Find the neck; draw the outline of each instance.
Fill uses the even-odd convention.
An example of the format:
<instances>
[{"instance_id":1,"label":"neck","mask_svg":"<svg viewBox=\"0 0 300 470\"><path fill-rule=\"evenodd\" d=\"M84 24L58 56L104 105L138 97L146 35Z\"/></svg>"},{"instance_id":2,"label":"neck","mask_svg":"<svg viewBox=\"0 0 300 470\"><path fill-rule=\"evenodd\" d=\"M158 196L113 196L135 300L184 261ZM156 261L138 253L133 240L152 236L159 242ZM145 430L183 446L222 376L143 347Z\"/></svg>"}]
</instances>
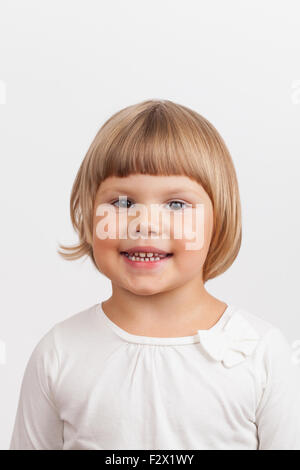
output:
<instances>
[{"instance_id":1,"label":"neck","mask_svg":"<svg viewBox=\"0 0 300 470\"><path fill-rule=\"evenodd\" d=\"M193 281L177 288L168 291L150 295L137 295L125 289L112 285L112 296L107 300L102 303L103 309L110 319L124 329L132 333L147 336L183 336L195 334L197 329L208 329L216 323L227 307L225 303L215 298L207 292L202 282L197 279L193 279Z\"/></svg>"}]
</instances>

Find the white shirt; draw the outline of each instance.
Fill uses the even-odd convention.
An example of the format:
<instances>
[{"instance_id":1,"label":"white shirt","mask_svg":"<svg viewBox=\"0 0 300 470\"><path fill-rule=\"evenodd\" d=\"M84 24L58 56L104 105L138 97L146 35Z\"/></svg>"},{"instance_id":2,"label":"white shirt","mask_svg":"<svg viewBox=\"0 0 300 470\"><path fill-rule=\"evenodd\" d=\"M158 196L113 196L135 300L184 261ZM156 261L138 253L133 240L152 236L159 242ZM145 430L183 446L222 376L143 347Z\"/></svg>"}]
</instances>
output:
<instances>
[{"instance_id":1,"label":"white shirt","mask_svg":"<svg viewBox=\"0 0 300 470\"><path fill-rule=\"evenodd\" d=\"M33 350L26 367L22 383L10 450L41 449L55 450L130 449L210 450L214 449L277 450L281 449L300 450L300 368L292 358L292 348L278 327L243 309L229 305L217 323L210 330L198 330L195 336L160 338L133 335L122 329L108 318L99 303L54 325L42 338Z\"/></svg>"}]
</instances>

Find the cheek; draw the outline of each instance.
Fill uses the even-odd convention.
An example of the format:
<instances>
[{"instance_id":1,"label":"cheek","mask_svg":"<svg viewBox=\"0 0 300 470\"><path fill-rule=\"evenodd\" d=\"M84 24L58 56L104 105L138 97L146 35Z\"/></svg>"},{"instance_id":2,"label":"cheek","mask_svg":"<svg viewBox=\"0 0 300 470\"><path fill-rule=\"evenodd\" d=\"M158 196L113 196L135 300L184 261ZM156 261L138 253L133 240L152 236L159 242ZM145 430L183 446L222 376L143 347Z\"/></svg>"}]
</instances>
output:
<instances>
[{"instance_id":1,"label":"cheek","mask_svg":"<svg viewBox=\"0 0 300 470\"><path fill-rule=\"evenodd\" d=\"M109 249L116 246L120 238L123 239L127 238L127 232L128 218L125 211L121 211L118 214L109 204L102 204L102 210L106 215L96 215L94 212L93 227L93 242L96 248L105 247Z\"/></svg>"},{"instance_id":2,"label":"cheek","mask_svg":"<svg viewBox=\"0 0 300 470\"><path fill-rule=\"evenodd\" d=\"M184 251L187 255L189 254L197 256L199 263L199 258L205 256L209 248L212 233L213 219L213 212L206 207L203 207L197 211L191 211L185 219L180 221L173 221L172 231L172 235L174 246L174 251L182 252ZM182 225L182 237L178 238L175 237L176 229L181 233L178 229L180 222Z\"/></svg>"},{"instance_id":3,"label":"cheek","mask_svg":"<svg viewBox=\"0 0 300 470\"><path fill-rule=\"evenodd\" d=\"M95 253L105 255L105 253L109 254L113 253L111 252L117 250L117 241L109 238L102 240L94 236L93 241L93 248Z\"/></svg>"},{"instance_id":4,"label":"cheek","mask_svg":"<svg viewBox=\"0 0 300 470\"><path fill-rule=\"evenodd\" d=\"M98 237L94 227L93 234L93 252L95 260L98 266L102 270L109 266L114 257L118 256L118 240L111 238L102 239ZM99 217L98 220L99 222Z\"/></svg>"},{"instance_id":5,"label":"cheek","mask_svg":"<svg viewBox=\"0 0 300 470\"><path fill-rule=\"evenodd\" d=\"M192 276L199 271L202 267L205 261L207 253L206 247L199 250L187 250L185 247L185 243L181 246L176 246L177 250L178 249L173 261L174 265L178 270L178 271L182 273L186 273L188 276Z\"/></svg>"}]
</instances>

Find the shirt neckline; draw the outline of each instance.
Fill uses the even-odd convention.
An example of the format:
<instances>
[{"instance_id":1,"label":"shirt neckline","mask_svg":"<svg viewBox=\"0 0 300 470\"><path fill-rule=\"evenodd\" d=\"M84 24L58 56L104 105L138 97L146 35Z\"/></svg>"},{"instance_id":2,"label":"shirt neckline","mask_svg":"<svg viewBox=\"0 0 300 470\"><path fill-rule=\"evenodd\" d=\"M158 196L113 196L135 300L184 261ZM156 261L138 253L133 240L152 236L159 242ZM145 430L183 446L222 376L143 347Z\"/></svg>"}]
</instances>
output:
<instances>
[{"instance_id":1,"label":"shirt neckline","mask_svg":"<svg viewBox=\"0 0 300 470\"><path fill-rule=\"evenodd\" d=\"M230 317L237 308L232 304L227 304L227 306L221 317L219 319L211 328L203 330L199 329L196 334L191 336L175 337L153 337L137 335L132 334L123 329L112 321L105 313L102 307L102 301L101 303L96 304L97 312L104 321L108 327L116 333L116 334L127 342L132 343L141 344L164 345L179 345L196 343L200 342L200 337L198 333L199 332L207 331L212 332L221 328L229 317Z\"/></svg>"}]
</instances>

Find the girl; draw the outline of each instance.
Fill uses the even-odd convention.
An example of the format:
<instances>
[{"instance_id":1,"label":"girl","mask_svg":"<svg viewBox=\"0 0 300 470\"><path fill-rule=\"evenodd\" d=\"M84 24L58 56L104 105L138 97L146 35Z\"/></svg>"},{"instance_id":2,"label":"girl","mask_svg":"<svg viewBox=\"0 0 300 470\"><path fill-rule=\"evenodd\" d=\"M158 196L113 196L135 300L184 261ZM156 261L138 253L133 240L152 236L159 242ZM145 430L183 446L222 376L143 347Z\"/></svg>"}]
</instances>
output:
<instances>
[{"instance_id":1,"label":"girl","mask_svg":"<svg viewBox=\"0 0 300 470\"><path fill-rule=\"evenodd\" d=\"M149 100L126 108L113 115L99 130L78 171L71 194L71 220L80 240L78 244L59 253L67 259L76 259L87 254L98 271L112 281L112 295L54 325L35 347L29 360L23 378L10 449L177 449L231 449L235 450L300 449L300 371L292 359L291 347L279 328L247 310L215 298L205 289L205 283L226 271L237 257L241 243L241 212L238 185L232 159L221 136L207 120L191 109L168 100ZM181 236L176 236L178 227L187 213L200 216L195 227L194 218ZM156 219L149 218L149 207L156 207ZM136 220L134 212L138 205L145 209ZM105 223L109 230L109 237L103 237ZM110 216L108 222L101 208L106 208ZM192 245L189 230L198 240Z\"/></svg>"}]
</instances>

